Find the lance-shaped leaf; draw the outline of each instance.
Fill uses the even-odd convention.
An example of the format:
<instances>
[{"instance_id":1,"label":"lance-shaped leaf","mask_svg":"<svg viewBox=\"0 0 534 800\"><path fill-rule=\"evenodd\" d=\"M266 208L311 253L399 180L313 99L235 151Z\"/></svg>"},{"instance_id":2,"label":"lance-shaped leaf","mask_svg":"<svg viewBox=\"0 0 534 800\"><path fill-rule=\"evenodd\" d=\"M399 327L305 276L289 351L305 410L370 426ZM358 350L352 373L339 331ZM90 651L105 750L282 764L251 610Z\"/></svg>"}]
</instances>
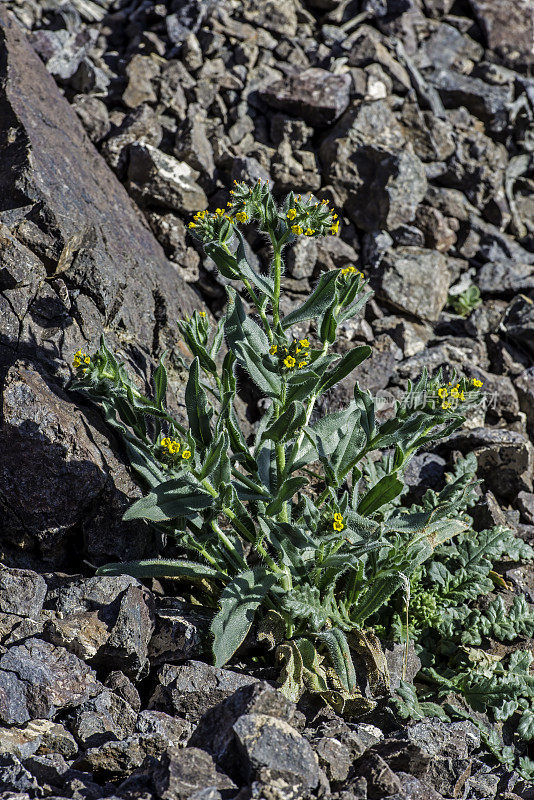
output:
<instances>
[{"instance_id":1,"label":"lance-shaped leaf","mask_svg":"<svg viewBox=\"0 0 534 800\"><path fill-rule=\"evenodd\" d=\"M162 357L157 368L154 373L153 379L155 390L155 398L158 409L163 410L163 406L165 402L167 389L167 373Z\"/></svg>"},{"instance_id":2,"label":"lance-shaped leaf","mask_svg":"<svg viewBox=\"0 0 534 800\"><path fill-rule=\"evenodd\" d=\"M358 599L357 605L355 609L351 614L351 618L356 626L362 626L366 619L374 613L399 589L406 584L405 578L397 572L384 575L377 577L373 581L362 593Z\"/></svg>"},{"instance_id":3,"label":"lance-shaped leaf","mask_svg":"<svg viewBox=\"0 0 534 800\"><path fill-rule=\"evenodd\" d=\"M232 288L227 287L228 294L233 302L225 322L225 335L229 349L233 352L241 366L248 371L253 381L267 396L278 397L281 390L280 376L267 364L265 356L268 350L268 341L266 336L258 325L246 316L241 300Z\"/></svg>"},{"instance_id":4,"label":"lance-shaped leaf","mask_svg":"<svg viewBox=\"0 0 534 800\"><path fill-rule=\"evenodd\" d=\"M309 319L315 319L326 311L335 299L336 289L336 280L339 270L333 270L322 274L316 288L304 303L304 304L290 313L281 320L282 327L286 329L291 326Z\"/></svg>"},{"instance_id":5,"label":"lance-shaped leaf","mask_svg":"<svg viewBox=\"0 0 534 800\"><path fill-rule=\"evenodd\" d=\"M190 367L188 380L185 391L185 401L191 433L199 445L203 448L207 447L210 443L212 439L212 434L210 426L210 420L213 413L213 409L209 405L207 396L205 391L200 384L199 377L199 359L196 357L192 362Z\"/></svg>"},{"instance_id":6,"label":"lance-shaped leaf","mask_svg":"<svg viewBox=\"0 0 534 800\"><path fill-rule=\"evenodd\" d=\"M249 264L246 254L244 237L239 229L235 228L234 231L238 239L238 245L236 253L237 263L237 269L241 277L246 279L251 283L258 288L268 297L272 300L274 296L274 282L272 278L256 273Z\"/></svg>"},{"instance_id":7,"label":"lance-shaped leaf","mask_svg":"<svg viewBox=\"0 0 534 800\"><path fill-rule=\"evenodd\" d=\"M348 375L361 363L371 355L371 348L366 345L354 348L344 355L330 372L324 377L319 385L318 393L324 393Z\"/></svg>"},{"instance_id":8,"label":"lance-shaped leaf","mask_svg":"<svg viewBox=\"0 0 534 800\"><path fill-rule=\"evenodd\" d=\"M327 648L336 674L339 679L343 689L351 693L355 692L357 688L357 684L355 670L347 640L343 632L338 628L334 628L317 634L318 638L323 641Z\"/></svg>"},{"instance_id":9,"label":"lance-shaped leaf","mask_svg":"<svg viewBox=\"0 0 534 800\"><path fill-rule=\"evenodd\" d=\"M144 497L135 502L126 512L122 518L126 521L136 519L144 519L156 522L165 522L180 517L193 518L201 510L213 505L214 499L211 495L204 491L201 486L188 476L168 480L156 487Z\"/></svg>"},{"instance_id":10,"label":"lance-shaped leaf","mask_svg":"<svg viewBox=\"0 0 534 800\"><path fill-rule=\"evenodd\" d=\"M356 405L361 411L360 423L365 433L368 443L374 436L376 431L375 418L375 411L374 400L369 392L361 390L356 382L354 390L354 397Z\"/></svg>"},{"instance_id":11,"label":"lance-shaped leaf","mask_svg":"<svg viewBox=\"0 0 534 800\"><path fill-rule=\"evenodd\" d=\"M400 495L404 487L403 483L395 473L384 476L362 497L358 505L358 513L363 516L368 516L372 514L383 506L390 502Z\"/></svg>"},{"instance_id":12,"label":"lance-shaped leaf","mask_svg":"<svg viewBox=\"0 0 534 800\"><path fill-rule=\"evenodd\" d=\"M291 438L295 432L301 428L306 418L306 410L302 402L294 401L278 419L262 433L261 440L269 439L275 442L280 442Z\"/></svg>"},{"instance_id":13,"label":"lance-shaped leaf","mask_svg":"<svg viewBox=\"0 0 534 800\"><path fill-rule=\"evenodd\" d=\"M214 637L213 648L215 659L215 666L222 667L233 655L242 643L251 627L257 610L270 590L278 580L278 576L263 568L259 567L253 570L247 570L240 573L226 586L220 596L220 609L214 618L211 626L211 630Z\"/></svg>"},{"instance_id":14,"label":"lance-shaped leaf","mask_svg":"<svg viewBox=\"0 0 534 800\"><path fill-rule=\"evenodd\" d=\"M273 500L266 508L266 514L275 515L281 511L283 503L292 498L295 493L304 486L308 484L308 479L304 477L293 477L285 480L282 486Z\"/></svg>"},{"instance_id":15,"label":"lance-shaped leaf","mask_svg":"<svg viewBox=\"0 0 534 800\"><path fill-rule=\"evenodd\" d=\"M209 242L204 244L204 249L207 255L212 258L221 274L228 279L235 279L239 277L237 265L237 260L236 256L229 253L223 245L219 242Z\"/></svg>"},{"instance_id":16,"label":"lance-shaped leaf","mask_svg":"<svg viewBox=\"0 0 534 800\"><path fill-rule=\"evenodd\" d=\"M181 578L192 580L213 579L226 579L225 574L208 565L185 560L147 559L129 562L110 563L100 567L96 571L96 575L117 575L124 574L139 578L158 578L162 577Z\"/></svg>"}]
</instances>

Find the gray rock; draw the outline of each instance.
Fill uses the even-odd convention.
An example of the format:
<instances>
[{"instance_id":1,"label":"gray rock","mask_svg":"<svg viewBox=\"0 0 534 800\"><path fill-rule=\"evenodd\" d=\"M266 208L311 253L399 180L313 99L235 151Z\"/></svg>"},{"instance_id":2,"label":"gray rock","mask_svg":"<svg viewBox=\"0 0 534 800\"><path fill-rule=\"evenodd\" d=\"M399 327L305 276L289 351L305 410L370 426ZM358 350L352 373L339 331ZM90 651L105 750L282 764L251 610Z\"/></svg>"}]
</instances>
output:
<instances>
[{"instance_id":1,"label":"gray rock","mask_svg":"<svg viewBox=\"0 0 534 800\"><path fill-rule=\"evenodd\" d=\"M452 25L441 22L424 42L417 55L417 61L419 68L449 69L454 70L458 73L465 72L471 67L473 61L478 61L482 58L484 51L481 45L469 36L464 34Z\"/></svg>"},{"instance_id":2,"label":"gray rock","mask_svg":"<svg viewBox=\"0 0 534 800\"><path fill-rule=\"evenodd\" d=\"M451 277L446 256L442 254L420 248L403 247L384 255L381 266L382 273L379 289L380 296L394 306L424 320L436 321L446 303Z\"/></svg>"},{"instance_id":3,"label":"gray rock","mask_svg":"<svg viewBox=\"0 0 534 800\"><path fill-rule=\"evenodd\" d=\"M337 782L346 781L352 764L352 755L350 749L344 744L334 737L322 737L315 740L312 745L314 750L318 757L320 766L325 770L328 780Z\"/></svg>"},{"instance_id":4,"label":"gray rock","mask_svg":"<svg viewBox=\"0 0 534 800\"><path fill-rule=\"evenodd\" d=\"M528 292L534 290L534 265L518 262L514 259L502 259L484 264L478 272L476 282L481 292L485 295L491 295L507 293Z\"/></svg>"},{"instance_id":5,"label":"gray rock","mask_svg":"<svg viewBox=\"0 0 534 800\"><path fill-rule=\"evenodd\" d=\"M56 647L40 639L28 639L23 644L11 647L0 659L0 721L9 724L21 724L31 719L52 718L59 710L79 705L99 691L99 685L93 671L75 656L62 648Z\"/></svg>"},{"instance_id":6,"label":"gray rock","mask_svg":"<svg viewBox=\"0 0 534 800\"><path fill-rule=\"evenodd\" d=\"M0 789L20 793L14 796L18 799L22 795L23 800L28 797L31 791L33 797L42 797L43 793L35 777L27 770L16 756L10 754L6 755L0 755Z\"/></svg>"},{"instance_id":7,"label":"gray rock","mask_svg":"<svg viewBox=\"0 0 534 800\"><path fill-rule=\"evenodd\" d=\"M134 109L145 103L156 103L157 97L153 84L154 79L159 75L159 66L153 58L136 53L126 67L126 75L128 79L128 83L122 97L122 102L129 108Z\"/></svg>"},{"instance_id":8,"label":"gray rock","mask_svg":"<svg viewBox=\"0 0 534 800\"><path fill-rule=\"evenodd\" d=\"M409 800L441 800L442 796L435 790L429 782L416 777L401 771L397 771L396 774L400 782L404 796Z\"/></svg>"},{"instance_id":9,"label":"gray rock","mask_svg":"<svg viewBox=\"0 0 534 800\"><path fill-rule=\"evenodd\" d=\"M532 356L534 353L534 304L530 298L520 295L512 301L506 311L502 324L502 326L509 338Z\"/></svg>"},{"instance_id":10,"label":"gray rock","mask_svg":"<svg viewBox=\"0 0 534 800\"><path fill-rule=\"evenodd\" d=\"M259 97L271 107L301 118L306 123L314 127L326 126L336 120L345 110L349 103L350 75L335 75L325 70L318 68L311 68L289 76L266 87L259 92Z\"/></svg>"},{"instance_id":11,"label":"gray rock","mask_svg":"<svg viewBox=\"0 0 534 800\"><path fill-rule=\"evenodd\" d=\"M76 742L70 733L60 724L44 719L35 719L20 727L0 728L0 754L12 754L23 760L34 754L44 754L50 752L56 752L67 758L71 758L75 756L78 750Z\"/></svg>"},{"instance_id":12,"label":"gray rock","mask_svg":"<svg viewBox=\"0 0 534 800\"><path fill-rule=\"evenodd\" d=\"M145 736L159 736L174 747L179 747L184 746L185 742L190 739L191 733L191 725L181 718L171 716L162 712L156 711L144 710L137 716L136 731Z\"/></svg>"},{"instance_id":13,"label":"gray rock","mask_svg":"<svg viewBox=\"0 0 534 800\"><path fill-rule=\"evenodd\" d=\"M122 739L134 732L136 727L137 714L127 702L106 688L95 697L80 704L68 718L68 725L70 730L83 748L96 747L110 739Z\"/></svg>"},{"instance_id":14,"label":"gray rock","mask_svg":"<svg viewBox=\"0 0 534 800\"><path fill-rule=\"evenodd\" d=\"M243 773L247 780L253 780L265 769L283 778L292 778L305 788L315 788L319 780L319 771L317 759L309 743L290 725L282 719L261 713L253 713L241 716L233 726L239 747L243 756Z\"/></svg>"},{"instance_id":15,"label":"gray rock","mask_svg":"<svg viewBox=\"0 0 534 800\"><path fill-rule=\"evenodd\" d=\"M75 769L91 772L99 779L106 777L116 778L120 776L129 775L143 764L148 756L159 757L165 748L165 742L159 737L134 735L123 739L107 741L96 747L89 748L73 765Z\"/></svg>"},{"instance_id":16,"label":"gray rock","mask_svg":"<svg viewBox=\"0 0 534 800\"><path fill-rule=\"evenodd\" d=\"M43 60L50 74L59 81L65 82L75 74L93 42L94 31L87 30L74 32L63 30L36 30L31 37L31 44Z\"/></svg>"},{"instance_id":17,"label":"gray rock","mask_svg":"<svg viewBox=\"0 0 534 800\"><path fill-rule=\"evenodd\" d=\"M135 143L152 145L156 147L160 144L162 137L162 127L156 114L150 106L143 104L126 116L119 127L113 131L103 144L101 151L108 164L122 177L124 176L128 160L128 146Z\"/></svg>"},{"instance_id":18,"label":"gray rock","mask_svg":"<svg viewBox=\"0 0 534 800\"><path fill-rule=\"evenodd\" d=\"M491 85L477 78L460 74L451 70L442 69L431 74L430 81L437 89L446 107L455 108L461 105L465 106L472 114L487 123L490 130L497 133L503 131L508 123L508 111L512 98L512 85L497 86Z\"/></svg>"},{"instance_id":19,"label":"gray rock","mask_svg":"<svg viewBox=\"0 0 534 800\"><path fill-rule=\"evenodd\" d=\"M358 254L355 248L356 242L350 245L338 237L326 237L315 240L317 248L317 263L326 270L342 267L355 264L358 258Z\"/></svg>"},{"instance_id":20,"label":"gray rock","mask_svg":"<svg viewBox=\"0 0 534 800\"><path fill-rule=\"evenodd\" d=\"M347 214L357 226L367 231L395 228L401 224L413 220L418 204L426 194L427 184L423 165L407 144L401 127L386 104L380 100L373 103L364 103L347 111L321 145L320 153L325 179L332 184L343 203Z\"/></svg>"},{"instance_id":21,"label":"gray rock","mask_svg":"<svg viewBox=\"0 0 534 800\"><path fill-rule=\"evenodd\" d=\"M194 211L204 209L207 205L207 197L196 181L199 174L186 163L164 153L151 145L134 144L129 147L128 188L134 198L142 205L154 205L180 212L190 213Z\"/></svg>"},{"instance_id":22,"label":"gray rock","mask_svg":"<svg viewBox=\"0 0 534 800\"><path fill-rule=\"evenodd\" d=\"M417 210L415 218L415 222L418 228L424 234L424 244L427 248L436 250L440 252L446 252L450 250L456 242L457 238L456 231L451 227L449 222L438 209L425 205L421 205Z\"/></svg>"},{"instance_id":23,"label":"gray rock","mask_svg":"<svg viewBox=\"0 0 534 800\"><path fill-rule=\"evenodd\" d=\"M53 788L61 788L64 784L65 778L69 771L70 767L61 754L57 753L50 753L43 755L37 755L31 756L24 761L24 766L37 780L39 785L47 795L55 790Z\"/></svg>"},{"instance_id":24,"label":"gray rock","mask_svg":"<svg viewBox=\"0 0 534 800\"><path fill-rule=\"evenodd\" d=\"M108 676L104 684L107 688L111 689L118 697L126 701L135 712L139 712L141 705L141 700L137 689L126 675L119 671L113 671Z\"/></svg>"},{"instance_id":25,"label":"gray rock","mask_svg":"<svg viewBox=\"0 0 534 800\"><path fill-rule=\"evenodd\" d=\"M0 564L0 612L4 613L15 614L22 617L29 617L33 619L37 619L42 609L47 589L44 579L39 575L29 570L12 569Z\"/></svg>"},{"instance_id":26,"label":"gray rock","mask_svg":"<svg viewBox=\"0 0 534 800\"><path fill-rule=\"evenodd\" d=\"M358 775L365 778L367 785L367 797L371 799L384 797L401 793L402 787L399 779L380 755L369 750L357 763Z\"/></svg>"},{"instance_id":27,"label":"gray rock","mask_svg":"<svg viewBox=\"0 0 534 800\"><path fill-rule=\"evenodd\" d=\"M163 756L154 772L153 778L157 793L161 800L202 800L210 797L211 793L216 792L221 779L216 771L214 762L209 754L197 748L188 748L184 750L179 750L174 747L170 747Z\"/></svg>"},{"instance_id":28,"label":"gray rock","mask_svg":"<svg viewBox=\"0 0 534 800\"><path fill-rule=\"evenodd\" d=\"M444 722L434 719L430 721L424 720L409 725L401 735L407 737L409 741L421 747L429 756L433 757L437 755L454 758L465 758L480 747L480 733L474 724L470 721Z\"/></svg>"},{"instance_id":29,"label":"gray rock","mask_svg":"<svg viewBox=\"0 0 534 800\"><path fill-rule=\"evenodd\" d=\"M260 179L264 182L271 180L270 174L264 166L255 158L251 156L239 157L234 159L232 164L230 176L232 181L240 182L244 181L251 184L255 183Z\"/></svg>"},{"instance_id":30,"label":"gray rock","mask_svg":"<svg viewBox=\"0 0 534 800\"><path fill-rule=\"evenodd\" d=\"M162 711L175 715L182 716L196 723L208 709L228 697L241 687L256 683L257 679L250 676L214 667L203 662L190 661L180 666L168 665L161 667L157 676L157 683L149 702L149 709Z\"/></svg>"},{"instance_id":31,"label":"gray rock","mask_svg":"<svg viewBox=\"0 0 534 800\"><path fill-rule=\"evenodd\" d=\"M292 277L298 279L310 280L313 274L314 269L318 256L318 251L317 240L313 238L301 237L296 240L295 244L287 253L286 262L287 270Z\"/></svg>"},{"instance_id":32,"label":"gray rock","mask_svg":"<svg viewBox=\"0 0 534 800\"><path fill-rule=\"evenodd\" d=\"M180 161L185 161L189 166L212 179L214 178L215 168L213 149L208 138L206 130L206 114L199 105L189 105L187 119L178 127L175 138L174 153Z\"/></svg>"},{"instance_id":33,"label":"gray rock","mask_svg":"<svg viewBox=\"0 0 534 800\"><path fill-rule=\"evenodd\" d=\"M528 426L530 430L534 430L534 367L530 367L518 375L515 379L514 383L518 396L521 410L526 414Z\"/></svg>"},{"instance_id":34,"label":"gray rock","mask_svg":"<svg viewBox=\"0 0 534 800\"><path fill-rule=\"evenodd\" d=\"M458 797L462 795L466 783L470 776L472 767L472 759L448 758L437 757L431 760L429 775L429 780L439 793L447 797Z\"/></svg>"},{"instance_id":35,"label":"gray rock","mask_svg":"<svg viewBox=\"0 0 534 800\"><path fill-rule=\"evenodd\" d=\"M530 525L534 524L534 494L527 492L519 492L517 498L517 505L521 513L523 521Z\"/></svg>"},{"instance_id":36,"label":"gray rock","mask_svg":"<svg viewBox=\"0 0 534 800\"><path fill-rule=\"evenodd\" d=\"M313 134L313 128L301 119L294 119L282 114L279 113L270 115L270 135L273 142L276 146L284 140L288 140L292 143L294 147L300 149L307 145Z\"/></svg>"},{"instance_id":37,"label":"gray rock","mask_svg":"<svg viewBox=\"0 0 534 800\"><path fill-rule=\"evenodd\" d=\"M533 58L531 37L528 25L524 25L531 11L528 0L521 0L512 7L507 4L505 0L469 0L472 9L484 33L487 45L491 50L495 50L505 63L514 68L523 68L532 63Z\"/></svg>"},{"instance_id":38,"label":"gray rock","mask_svg":"<svg viewBox=\"0 0 534 800\"><path fill-rule=\"evenodd\" d=\"M276 34L279 34L290 39L294 38L297 30L297 18L296 5L293 0L281 5L274 0L249 0L243 10L243 18L257 27L263 28Z\"/></svg>"},{"instance_id":39,"label":"gray rock","mask_svg":"<svg viewBox=\"0 0 534 800\"><path fill-rule=\"evenodd\" d=\"M155 619L155 630L150 640L148 654L152 666L158 666L165 663L180 662L209 651L209 629L213 615L203 611L197 606L192 606L177 599L169 598L162 604L157 607Z\"/></svg>"},{"instance_id":40,"label":"gray rock","mask_svg":"<svg viewBox=\"0 0 534 800\"><path fill-rule=\"evenodd\" d=\"M373 332L377 335L383 333L387 333L402 351L405 359L424 351L424 350L431 336L431 330L425 325L412 322L404 318L396 316L387 316L380 319L375 320L372 325Z\"/></svg>"},{"instance_id":41,"label":"gray rock","mask_svg":"<svg viewBox=\"0 0 534 800\"><path fill-rule=\"evenodd\" d=\"M408 647L407 657L405 643L399 642L400 643L384 642L384 652L390 679L390 685L392 690L396 689L400 686L401 680L412 683L422 666L421 661L415 652L414 645L410 640Z\"/></svg>"},{"instance_id":42,"label":"gray rock","mask_svg":"<svg viewBox=\"0 0 534 800\"><path fill-rule=\"evenodd\" d=\"M108 134L111 128L111 124L108 111L104 102L99 98L89 95L76 95L71 104L81 121L86 132L94 144L98 143Z\"/></svg>"},{"instance_id":43,"label":"gray rock","mask_svg":"<svg viewBox=\"0 0 534 800\"><path fill-rule=\"evenodd\" d=\"M534 470L534 447L525 435L511 430L488 428L477 428L470 431L464 431L453 435L448 442L464 451L473 451L478 461L479 474L498 498L514 499L519 491L532 491L532 481Z\"/></svg>"}]
</instances>

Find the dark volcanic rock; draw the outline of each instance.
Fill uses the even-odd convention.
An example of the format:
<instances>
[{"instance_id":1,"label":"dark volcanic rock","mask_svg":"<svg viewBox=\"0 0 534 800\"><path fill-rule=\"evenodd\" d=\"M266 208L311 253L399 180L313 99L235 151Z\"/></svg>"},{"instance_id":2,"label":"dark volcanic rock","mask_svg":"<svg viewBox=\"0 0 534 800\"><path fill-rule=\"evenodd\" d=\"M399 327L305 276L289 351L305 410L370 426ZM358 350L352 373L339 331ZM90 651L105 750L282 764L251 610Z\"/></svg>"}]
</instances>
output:
<instances>
[{"instance_id":1,"label":"dark volcanic rock","mask_svg":"<svg viewBox=\"0 0 534 800\"><path fill-rule=\"evenodd\" d=\"M307 123L315 127L324 126L334 121L345 111L349 102L350 78L349 74L341 75L334 75L322 69L312 68L287 77L268 86L259 92L259 96L269 105L274 108L299 117Z\"/></svg>"},{"instance_id":2,"label":"dark volcanic rock","mask_svg":"<svg viewBox=\"0 0 534 800\"><path fill-rule=\"evenodd\" d=\"M441 253L414 247L402 247L385 255L382 262L383 272L379 292L381 296L395 306L425 320L436 321L446 303L451 278L447 258Z\"/></svg>"},{"instance_id":3,"label":"dark volcanic rock","mask_svg":"<svg viewBox=\"0 0 534 800\"><path fill-rule=\"evenodd\" d=\"M20 28L2 5L0 12L0 60L4 80L0 92L0 116L4 122L0 136L0 211L3 215L2 249L8 253L0 281L0 375L19 357L33 363L37 371L26 363L10 376L9 424L4 417L0 446L1 454L21 445L16 456L9 456L8 472L16 462L20 489L9 485L3 514L8 537L26 545L38 543L52 560L62 561L57 539L76 527L92 505L92 522L87 522L86 541L95 554L121 548L119 534L111 533L125 506L125 494L133 492L133 484L117 461L110 471L106 458L112 453L98 434L76 412L74 402L59 393L58 400L52 399L69 373L65 366L79 346L93 347L105 326L113 347L124 341L126 361L135 360L148 373L151 358L161 347L178 352L176 319L191 312L196 302L190 289L180 280L122 188L89 141L76 114L61 95L41 61L25 41ZM59 430L55 432L44 408L58 415ZM24 399L27 417L14 407ZM58 276L48 282L43 279L54 275L63 252ZM29 514L19 515L21 499ZM26 500L20 496L24 485L29 492ZM179 396L180 380L173 385Z\"/></svg>"},{"instance_id":4,"label":"dark volcanic rock","mask_svg":"<svg viewBox=\"0 0 534 800\"><path fill-rule=\"evenodd\" d=\"M51 718L61 709L78 705L99 691L99 685L93 671L73 654L40 639L29 639L21 645L12 647L0 659L0 719L7 724L23 723L31 719Z\"/></svg>"},{"instance_id":5,"label":"dark volcanic rock","mask_svg":"<svg viewBox=\"0 0 534 800\"><path fill-rule=\"evenodd\" d=\"M532 8L528 0L519 0L511 6L506 0L468 0L484 33L488 47L496 51L503 60L512 67L524 68L533 62L532 37L532 25L527 23L532 21Z\"/></svg>"},{"instance_id":6,"label":"dark volcanic rock","mask_svg":"<svg viewBox=\"0 0 534 800\"><path fill-rule=\"evenodd\" d=\"M208 753L196 748L181 750L171 747L164 755L154 773L154 783L159 797L163 800L193 800L204 797L202 792L216 791L220 780L217 774L213 760ZM210 798L209 793L205 796Z\"/></svg>"}]
</instances>

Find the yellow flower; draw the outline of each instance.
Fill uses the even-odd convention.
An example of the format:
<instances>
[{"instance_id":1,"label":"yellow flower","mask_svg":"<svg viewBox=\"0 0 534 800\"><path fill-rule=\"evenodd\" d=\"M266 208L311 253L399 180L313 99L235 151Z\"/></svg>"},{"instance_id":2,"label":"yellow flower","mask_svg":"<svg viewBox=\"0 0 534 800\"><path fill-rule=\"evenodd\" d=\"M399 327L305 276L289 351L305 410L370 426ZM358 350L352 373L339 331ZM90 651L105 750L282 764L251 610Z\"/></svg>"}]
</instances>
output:
<instances>
[{"instance_id":1,"label":"yellow flower","mask_svg":"<svg viewBox=\"0 0 534 800\"><path fill-rule=\"evenodd\" d=\"M300 369L306 366L307 364L307 362L305 361L301 361L300 363L299 361L298 368Z\"/></svg>"},{"instance_id":2,"label":"yellow flower","mask_svg":"<svg viewBox=\"0 0 534 800\"><path fill-rule=\"evenodd\" d=\"M161 441L161 443L160 443L162 447L168 447L171 443L172 440L168 437L164 437Z\"/></svg>"},{"instance_id":3,"label":"yellow flower","mask_svg":"<svg viewBox=\"0 0 534 800\"><path fill-rule=\"evenodd\" d=\"M339 513L335 513L334 516L334 520L337 522L343 522L343 516Z\"/></svg>"},{"instance_id":4,"label":"yellow flower","mask_svg":"<svg viewBox=\"0 0 534 800\"><path fill-rule=\"evenodd\" d=\"M354 274L358 272L355 267L352 265L342 269L341 272L342 275Z\"/></svg>"},{"instance_id":5,"label":"yellow flower","mask_svg":"<svg viewBox=\"0 0 534 800\"><path fill-rule=\"evenodd\" d=\"M276 354L278 349L277 345L272 345L269 350L269 351L271 355L275 355Z\"/></svg>"},{"instance_id":6,"label":"yellow flower","mask_svg":"<svg viewBox=\"0 0 534 800\"><path fill-rule=\"evenodd\" d=\"M181 446L179 442L175 441L171 441L169 445L168 444L168 449L171 454L178 454Z\"/></svg>"},{"instance_id":7,"label":"yellow flower","mask_svg":"<svg viewBox=\"0 0 534 800\"><path fill-rule=\"evenodd\" d=\"M296 360L291 356L287 356L284 360L284 365L288 368L292 368L295 366Z\"/></svg>"},{"instance_id":8,"label":"yellow flower","mask_svg":"<svg viewBox=\"0 0 534 800\"><path fill-rule=\"evenodd\" d=\"M312 236L313 235L315 231L313 229L309 228L307 228L304 235L308 236Z\"/></svg>"},{"instance_id":9,"label":"yellow flower","mask_svg":"<svg viewBox=\"0 0 534 800\"><path fill-rule=\"evenodd\" d=\"M297 212L295 208L290 208L286 216L290 220L292 220L296 218Z\"/></svg>"},{"instance_id":10,"label":"yellow flower","mask_svg":"<svg viewBox=\"0 0 534 800\"><path fill-rule=\"evenodd\" d=\"M235 217L239 222L244 223L249 219L248 215L244 212L239 212L235 214Z\"/></svg>"},{"instance_id":11,"label":"yellow flower","mask_svg":"<svg viewBox=\"0 0 534 800\"><path fill-rule=\"evenodd\" d=\"M297 225L292 225L291 228L292 232L296 235L301 235L303 232L303 230L301 226Z\"/></svg>"},{"instance_id":12,"label":"yellow flower","mask_svg":"<svg viewBox=\"0 0 534 800\"><path fill-rule=\"evenodd\" d=\"M472 379L472 383L474 387L479 388L483 386L483 382L479 380L475 379Z\"/></svg>"},{"instance_id":13,"label":"yellow flower","mask_svg":"<svg viewBox=\"0 0 534 800\"><path fill-rule=\"evenodd\" d=\"M343 523L335 521L334 520L333 525L334 530L338 531L338 532L342 531L344 527Z\"/></svg>"},{"instance_id":14,"label":"yellow flower","mask_svg":"<svg viewBox=\"0 0 534 800\"><path fill-rule=\"evenodd\" d=\"M182 458L186 460L190 458L191 456L191 452L188 450L184 450L182 454Z\"/></svg>"},{"instance_id":15,"label":"yellow flower","mask_svg":"<svg viewBox=\"0 0 534 800\"><path fill-rule=\"evenodd\" d=\"M339 220L336 220L332 225L330 228L330 231L332 235L336 234L338 232L339 228Z\"/></svg>"},{"instance_id":16,"label":"yellow flower","mask_svg":"<svg viewBox=\"0 0 534 800\"><path fill-rule=\"evenodd\" d=\"M450 393L451 397L458 398L459 396L459 391L457 387L453 387L455 388L452 388Z\"/></svg>"},{"instance_id":17,"label":"yellow flower","mask_svg":"<svg viewBox=\"0 0 534 800\"><path fill-rule=\"evenodd\" d=\"M451 408L451 403L448 401L443 401L443 403L441 405L442 409L446 410L447 409Z\"/></svg>"},{"instance_id":18,"label":"yellow flower","mask_svg":"<svg viewBox=\"0 0 534 800\"><path fill-rule=\"evenodd\" d=\"M188 225L189 228L192 229L197 227L197 224L193 222L190 222Z\"/></svg>"},{"instance_id":19,"label":"yellow flower","mask_svg":"<svg viewBox=\"0 0 534 800\"><path fill-rule=\"evenodd\" d=\"M465 399L464 391L461 391L459 395L459 397L460 401L464 401Z\"/></svg>"},{"instance_id":20,"label":"yellow flower","mask_svg":"<svg viewBox=\"0 0 534 800\"><path fill-rule=\"evenodd\" d=\"M299 344L304 348L309 348L310 344L308 340L306 339L301 339L303 340L299 340Z\"/></svg>"},{"instance_id":21,"label":"yellow flower","mask_svg":"<svg viewBox=\"0 0 534 800\"><path fill-rule=\"evenodd\" d=\"M335 220L338 218L338 215L334 213L332 216L332 219Z\"/></svg>"},{"instance_id":22,"label":"yellow flower","mask_svg":"<svg viewBox=\"0 0 534 800\"><path fill-rule=\"evenodd\" d=\"M199 316L204 317L206 317L206 312L204 311L199 311Z\"/></svg>"},{"instance_id":23,"label":"yellow flower","mask_svg":"<svg viewBox=\"0 0 534 800\"><path fill-rule=\"evenodd\" d=\"M224 214L224 210L220 208L217 208L215 211L215 215L219 217L223 215Z\"/></svg>"},{"instance_id":24,"label":"yellow flower","mask_svg":"<svg viewBox=\"0 0 534 800\"><path fill-rule=\"evenodd\" d=\"M76 357L82 357L83 353L82 355L82 352L80 348L75 354Z\"/></svg>"},{"instance_id":25,"label":"yellow flower","mask_svg":"<svg viewBox=\"0 0 534 800\"><path fill-rule=\"evenodd\" d=\"M440 387L442 388L438 389L438 394L439 398L443 400L444 399L448 396L448 392L446 387Z\"/></svg>"}]
</instances>

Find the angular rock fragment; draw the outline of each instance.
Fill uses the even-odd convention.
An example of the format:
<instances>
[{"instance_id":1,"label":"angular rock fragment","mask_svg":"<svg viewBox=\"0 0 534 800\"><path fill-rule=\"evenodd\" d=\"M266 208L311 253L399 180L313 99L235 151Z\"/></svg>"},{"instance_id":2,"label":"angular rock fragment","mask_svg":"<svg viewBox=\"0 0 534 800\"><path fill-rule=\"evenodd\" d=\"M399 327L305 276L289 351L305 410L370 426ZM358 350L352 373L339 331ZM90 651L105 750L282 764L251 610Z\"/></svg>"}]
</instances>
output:
<instances>
[{"instance_id":1,"label":"angular rock fragment","mask_svg":"<svg viewBox=\"0 0 534 800\"><path fill-rule=\"evenodd\" d=\"M210 792L216 797L220 797L216 789L222 780L216 771L214 762L208 753L196 748L188 748L181 751L171 746L164 755L154 772L154 783L159 797L163 800L193 800L204 797L203 793L207 791L206 797L211 798Z\"/></svg>"},{"instance_id":2,"label":"angular rock fragment","mask_svg":"<svg viewBox=\"0 0 534 800\"><path fill-rule=\"evenodd\" d=\"M59 710L78 705L90 697L98 693L100 687L92 670L74 655L61 648L39 639L28 639L23 644L11 647L0 659L0 721L9 724L20 724L32 719L46 718L51 719Z\"/></svg>"},{"instance_id":3,"label":"angular rock fragment","mask_svg":"<svg viewBox=\"0 0 534 800\"><path fill-rule=\"evenodd\" d=\"M310 68L273 83L259 91L260 98L273 108L298 117L313 127L320 127L328 125L337 119L345 110L349 103L350 75L334 75L325 70L318 68Z\"/></svg>"},{"instance_id":4,"label":"angular rock fragment","mask_svg":"<svg viewBox=\"0 0 534 800\"><path fill-rule=\"evenodd\" d=\"M491 50L495 50L505 63L512 67L524 69L533 62L534 56L532 48L532 31L528 21L532 16L532 10L529 0L519 0L511 6L506 0L468 0L484 33L487 44Z\"/></svg>"},{"instance_id":5,"label":"angular rock fragment","mask_svg":"<svg viewBox=\"0 0 534 800\"><path fill-rule=\"evenodd\" d=\"M142 205L154 205L180 212L189 213L207 207L207 197L196 181L199 174L186 163L166 154L149 144L132 144L129 150L128 187L133 197Z\"/></svg>"},{"instance_id":6,"label":"angular rock fragment","mask_svg":"<svg viewBox=\"0 0 534 800\"><path fill-rule=\"evenodd\" d=\"M379 291L379 295L396 307L408 312L419 318L430 321L436 321L446 303L451 277L447 264L447 258L441 253L414 247L402 247L385 255L381 267L382 274Z\"/></svg>"}]
</instances>

